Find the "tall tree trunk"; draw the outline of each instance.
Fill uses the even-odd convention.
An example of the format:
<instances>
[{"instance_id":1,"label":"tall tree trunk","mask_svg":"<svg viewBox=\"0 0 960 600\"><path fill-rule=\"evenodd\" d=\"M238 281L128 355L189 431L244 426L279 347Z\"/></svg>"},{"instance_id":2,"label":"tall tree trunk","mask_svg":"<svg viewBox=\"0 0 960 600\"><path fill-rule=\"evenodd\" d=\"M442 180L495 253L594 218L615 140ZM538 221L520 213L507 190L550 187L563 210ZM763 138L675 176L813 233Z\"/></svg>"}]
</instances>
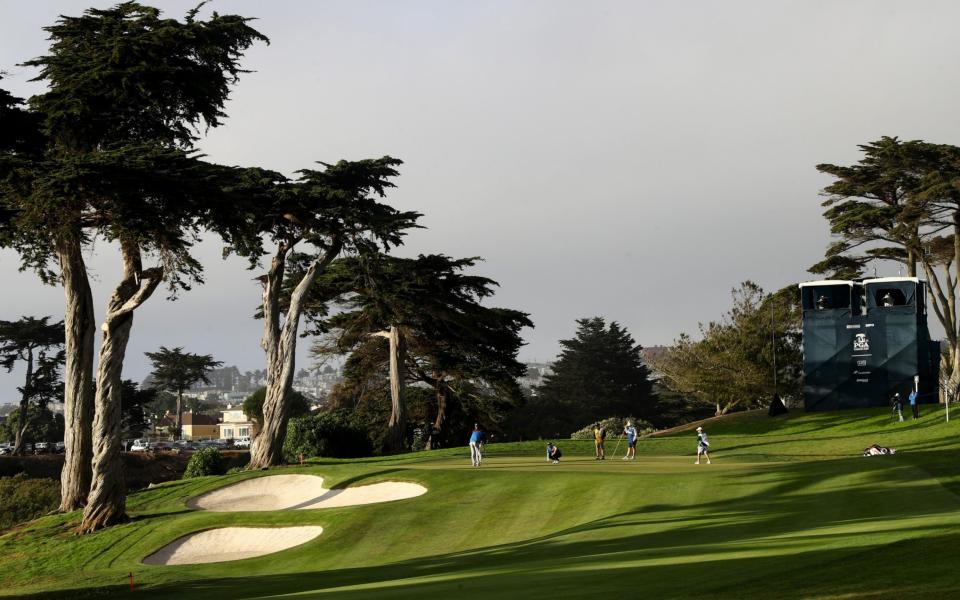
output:
<instances>
[{"instance_id":1,"label":"tall tree trunk","mask_svg":"<svg viewBox=\"0 0 960 600\"><path fill-rule=\"evenodd\" d=\"M390 370L391 413L385 442L385 450L396 452L404 449L406 419L405 410L405 396L404 392L405 376L403 369L406 359L406 342L401 329L397 326L391 326L387 336L389 340Z\"/></svg>"},{"instance_id":2,"label":"tall tree trunk","mask_svg":"<svg viewBox=\"0 0 960 600\"><path fill-rule=\"evenodd\" d=\"M267 354L267 383L264 403L262 428L252 445L249 469L259 469L282 464L283 460L282 452L289 416L289 403L295 367L296 340L305 297L316 280L338 253L341 246L337 239L323 255L312 262L291 295L284 321L281 326L279 304L285 268L285 259L294 243L281 244L271 263L271 267L263 281L263 309L265 329L261 344Z\"/></svg>"},{"instance_id":3,"label":"tall tree trunk","mask_svg":"<svg viewBox=\"0 0 960 600\"><path fill-rule=\"evenodd\" d=\"M955 351L949 349L946 354L941 354L939 364L938 399L939 403L943 404L947 402L951 395L949 388L952 377Z\"/></svg>"},{"instance_id":4,"label":"tall tree trunk","mask_svg":"<svg viewBox=\"0 0 960 600\"><path fill-rule=\"evenodd\" d=\"M438 407L437 416L434 423L434 427L441 430L446 419L447 407L449 396L449 389L442 383L442 376L438 376L437 380L438 382L436 392Z\"/></svg>"},{"instance_id":5,"label":"tall tree trunk","mask_svg":"<svg viewBox=\"0 0 960 600\"><path fill-rule=\"evenodd\" d=\"M182 440L182 390L178 390L177 398L176 411L177 411L176 418L176 423L175 440Z\"/></svg>"},{"instance_id":6,"label":"tall tree trunk","mask_svg":"<svg viewBox=\"0 0 960 600\"><path fill-rule=\"evenodd\" d=\"M948 344L948 354L940 357L939 365L938 398L940 403L946 402L948 397L955 395L955 388L957 382L954 376L955 371L954 366L958 358L958 340L956 304L956 283L952 274L952 266L955 261L950 261L943 265L944 273L944 285L942 285L936 270L936 266L932 265L925 255L921 255L923 268L926 275L929 288L928 296L935 314L944 329Z\"/></svg>"},{"instance_id":7,"label":"tall tree trunk","mask_svg":"<svg viewBox=\"0 0 960 600\"><path fill-rule=\"evenodd\" d=\"M95 322L92 294L83 258L79 238L58 239L57 248L65 297L65 352L64 389L65 459L61 474L61 498L60 511L67 512L82 508L86 502L91 483L92 437L92 424L94 408L93 362Z\"/></svg>"},{"instance_id":8,"label":"tall tree trunk","mask_svg":"<svg viewBox=\"0 0 960 600\"><path fill-rule=\"evenodd\" d=\"M946 403L957 399L960 382L960 351L958 351L957 343L960 338L960 329L958 329L958 319L956 301L956 286L960 281L960 207L955 207L953 213L954 253L953 265L956 270L953 278L948 280L949 287L947 299L951 329L949 331L948 338L951 342L951 368L948 380L948 393L942 398Z\"/></svg>"},{"instance_id":9,"label":"tall tree trunk","mask_svg":"<svg viewBox=\"0 0 960 600\"><path fill-rule=\"evenodd\" d=\"M29 401L32 394L33 364L33 348L28 348L26 376L19 407L18 423L16 427L13 455L23 455L24 435L28 426L28 417Z\"/></svg>"},{"instance_id":10,"label":"tall tree trunk","mask_svg":"<svg viewBox=\"0 0 960 600\"><path fill-rule=\"evenodd\" d=\"M432 448L434 444L433 435L440 436L447 416L447 409L449 398L449 389L443 382L443 376L439 373L436 378L435 389L437 404L437 415L435 419L431 433L431 439L428 440L428 449Z\"/></svg>"},{"instance_id":11,"label":"tall tree trunk","mask_svg":"<svg viewBox=\"0 0 960 600\"><path fill-rule=\"evenodd\" d=\"M100 351L95 402L96 410L93 431L94 443L93 482L79 532L86 533L126 521L125 504L125 487L121 449L121 379L123 362L135 311L153 292L161 281L163 272L161 268L142 270L139 248L133 243L121 242L124 261L124 279L117 287L109 300L105 321L102 327L102 342Z\"/></svg>"}]
</instances>

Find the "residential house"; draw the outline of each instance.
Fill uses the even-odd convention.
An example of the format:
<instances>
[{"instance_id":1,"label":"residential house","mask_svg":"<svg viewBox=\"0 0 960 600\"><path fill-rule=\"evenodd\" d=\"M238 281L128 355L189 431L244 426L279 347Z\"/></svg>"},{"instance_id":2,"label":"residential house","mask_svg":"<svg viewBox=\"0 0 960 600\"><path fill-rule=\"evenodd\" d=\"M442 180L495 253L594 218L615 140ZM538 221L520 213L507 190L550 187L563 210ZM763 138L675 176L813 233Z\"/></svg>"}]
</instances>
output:
<instances>
[{"instance_id":1,"label":"residential house","mask_svg":"<svg viewBox=\"0 0 960 600\"><path fill-rule=\"evenodd\" d=\"M189 411L182 413L182 435L184 440L199 440L216 439L219 435L219 421L214 417Z\"/></svg>"},{"instance_id":2,"label":"residential house","mask_svg":"<svg viewBox=\"0 0 960 600\"><path fill-rule=\"evenodd\" d=\"M219 438L224 440L248 437L253 438L259 431L259 427L258 423L247 416L241 408L233 408L228 405L228 410L222 411L222 418L219 424Z\"/></svg>"}]
</instances>

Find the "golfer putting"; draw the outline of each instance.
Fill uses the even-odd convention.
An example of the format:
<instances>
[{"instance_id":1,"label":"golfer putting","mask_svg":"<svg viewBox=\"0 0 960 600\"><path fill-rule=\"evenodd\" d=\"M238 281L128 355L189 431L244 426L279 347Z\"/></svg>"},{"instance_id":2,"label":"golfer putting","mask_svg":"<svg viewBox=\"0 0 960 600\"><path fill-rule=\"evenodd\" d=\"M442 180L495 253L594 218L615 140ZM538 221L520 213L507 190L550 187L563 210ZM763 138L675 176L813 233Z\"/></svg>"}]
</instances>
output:
<instances>
[{"instance_id":1,"label":"golfer putting","mask_svg":"<svg viewBox=\"0 0 960 600\"><path fill-rule=\"evenodd\" d=\"M638 436L637 429L632 423L632 421L627 421L626 425L623 432L627 439L627 453L621 460L635 460L636 445Z\"/></svg>"},{"instance_id":2,"label":"golfer putting","mask_svg":"<svg viewBox=\"0 0 960 600\"><path fill-rule=\"evenodd\" d=\"M469 446L471 453L471 458L473 467L480 467L482 460L482 453L483 443L485 435L477 422L475 425L469 440Z\"/></svg>"},{"instance_id":3,"label":"golfer putting","mask_svg":"<svg viewBox=\"0 0 960 600\"><path fill-rule=\"evenodd\" d=\"M709 443L707 435L703 430L703 428L698 426L696 430L698 440L696 465L700 465L701 453L706 459L708 464L712 464L708 453Z\"/></svg>"}]
</instances>

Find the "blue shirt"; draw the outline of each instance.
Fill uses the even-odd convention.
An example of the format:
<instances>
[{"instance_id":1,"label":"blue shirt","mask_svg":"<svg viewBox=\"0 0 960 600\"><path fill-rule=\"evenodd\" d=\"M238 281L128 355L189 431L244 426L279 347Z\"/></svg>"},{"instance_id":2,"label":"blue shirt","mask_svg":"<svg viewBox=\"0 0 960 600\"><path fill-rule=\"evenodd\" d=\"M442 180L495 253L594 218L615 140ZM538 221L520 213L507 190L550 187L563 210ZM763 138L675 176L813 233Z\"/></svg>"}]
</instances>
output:
<instances>
[{"instance_id":1,"label":"blue shirt","mask_svg":"<svg viewBox=\"0 0 960 600\"><path fill-rule=\"evenodd\" d=\"M912 406L916 404L916 399L917 401L918 394L916 391L912 391L908 396L909 404Z\"/></svg>"},{"instance_id":2,"label":"blue shirt","mask_svg":"<svg viewBox=\"0 0 960 600\"><path fill-rule=\"evenodd\" d=\"M471 435L470 440L471 443L478 443L482 441L483 435L482 431L478 430L474 430Z\"/></svg>"},{"instance_id":3,"label":"blue shirt","mask_svg":"<svg viewBox=\"0 0 960 600\"><path fill-rule=\"evenodd\" d=\"M637 429L633 426L629 426L625 430L628 440L632 442L637 436Z\"/></svg>"}]
</instances>

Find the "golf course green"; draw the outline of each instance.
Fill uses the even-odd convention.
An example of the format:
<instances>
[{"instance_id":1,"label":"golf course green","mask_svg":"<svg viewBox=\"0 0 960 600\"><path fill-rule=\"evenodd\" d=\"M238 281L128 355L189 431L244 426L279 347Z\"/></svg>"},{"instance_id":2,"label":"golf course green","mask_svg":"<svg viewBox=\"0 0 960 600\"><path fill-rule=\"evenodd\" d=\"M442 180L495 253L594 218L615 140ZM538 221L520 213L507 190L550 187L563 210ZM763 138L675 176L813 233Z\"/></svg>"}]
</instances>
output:
<instances>
[{"instance_id":1,"label":"golf course green","mask_svg":"<svg viewBox=\"0 0 960 600\"><path fill-rule=\"evenodd\" d=\"M960 573L955 556L960 540L960 423L944 422L942 410L929 406L920 421L892 422L887 411L851 411L770 417L755 411L707 422L713 464L694 466L695 434L689 430L640 440L636 461L620 461L625 449L602 463L594 460L592 441L555 440L565 454L558 466L545 461L542 442L490 444L482 468L472 468L467 447L371 459L310 461L306 466L176 481L133 494L127 500L132 522L82 537L72 534L79 513L41 518L0 536L0 596L51 598L120 597L129 594L128 573L134 575L135 597L191 599L304 598L585 598L614 593L619 598L948 598L960 591ZM383 481L414 481L429 489L425 495L392 502L330 509L224 513L190 510L185 503L192 497L250 477L300 473L321 475L330 487L358 486ZM228 562L174 566L144 565L143 558L188 533L220 527L276 527L321 525L323 533L305 544L265 556ZM895 456L861 457L862 450L873 442L899 449ZM617 439L606 442L611 455Z\"/></svg>"}]
</instances>

